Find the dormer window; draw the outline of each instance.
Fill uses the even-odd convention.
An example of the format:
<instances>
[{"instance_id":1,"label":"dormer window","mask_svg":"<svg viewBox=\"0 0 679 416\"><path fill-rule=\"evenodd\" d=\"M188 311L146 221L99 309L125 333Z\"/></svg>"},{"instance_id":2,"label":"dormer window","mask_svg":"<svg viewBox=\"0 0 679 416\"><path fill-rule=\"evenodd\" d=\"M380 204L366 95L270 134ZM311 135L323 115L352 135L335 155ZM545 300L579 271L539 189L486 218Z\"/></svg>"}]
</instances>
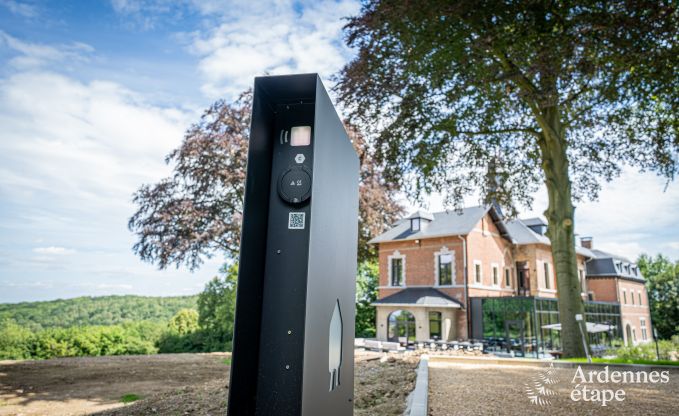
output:
<instances>
[{"instance_id":1,"label":"dormer window","mask_svg":"<svg viewBox=\"0 0 679 416\"><path fill-rule=\"evenodd\" d=\"M419 210L407 218L410 222L410 233L425 232L428 224L434 220L433 215L425 211Z\"/></svg>"}]
</instances>

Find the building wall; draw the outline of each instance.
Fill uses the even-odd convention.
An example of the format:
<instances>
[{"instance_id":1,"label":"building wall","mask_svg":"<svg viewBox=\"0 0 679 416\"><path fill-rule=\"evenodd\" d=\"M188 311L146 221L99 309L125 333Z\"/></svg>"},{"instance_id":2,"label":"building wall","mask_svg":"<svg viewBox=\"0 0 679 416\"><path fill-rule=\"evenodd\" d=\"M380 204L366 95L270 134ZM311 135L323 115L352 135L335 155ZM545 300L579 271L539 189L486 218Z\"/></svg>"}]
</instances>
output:
<instances>
[{"instance_id":1,"label":"building wall","mask_svg":"<svg viewBox=\"0 0 679 416\"><path fill-rule=\"evenodd\" d=\"M463 243L457 236L448 237L381 243L379 247L379 297L383 298L407 287L435 286L440 290L444 291L464 303L463 291L464 285L463 277L464 271ZM443 250L452 253L454 260L454 268L453 285L445 286L436 286L436 272L437 264L435 254ZM405 265L405 277L404 285L399 287L390 286L389 261L392 256L403 256Z\"/></svg>"},{"instance_id":2,"label":"building wall","mask_svg":"<svg viewBox=\"0 0 679 416\"><path fill-rule=\"evenodd\" d=\"M415 320L416 332L415 337L417 342L424 342L430 340L429 315L430 311L440 312L442 320L442 334L441 339L447 341L457 340L459 338L466 338L466 331L463 335L459 331L459 327L458 323L460 315L465 315L459 309L444 308L406 307L381 305L376 308L377 330L377 340L388 340L388 318L391 313L398 310L405 310L413 314Z\"/></svg>"},{"instance_id":3,"label":"building wall","mask_svg":"<svg viewBox=\"0 0 679 416\"><path fill-rule=\"evenodd\" d=\"M530 274L530 295L547 298L557 298L557 278L551 253L551 247L544 244L514 246L507 240L503 238L489 215L485 215L468 235L463 237L466 242L467 258L467 278L469 297L516 296L518 292L516 262L527 262ZM379 244L379 299L384 298L408 287L434 287L465 305L464 266L464 243L458 235L417 240L387 242ZM643 284L613 277L609 278L584 279L583 298L590 292L594 301L620 302L623 326L630 325L636 335L637 343L642 341L641 322L645 319L647 340L652 340L652 330L646 290ZM437 285L437 267L436 254L443 251L453 254L454 264L453 284L445 286ZM454 339L467 338L468 330L467 312L463 308L451 317L451 333ZM404 261L404 285L395 287L390 285L390 260L392 256L402 257ZM388 314L395 310L381 305L378 309L377 330L379 339L387 339L386 325ZM577 255L579 276L585 276L586 257ZM544 263L549 265L549 288L545 284ZM476 263L481 267L481 283L475 282ZM494 285L492 271L495 265L498 270L498 282ZM505 282L505 269L510 272L510 285ZM425 313L417 321L426 321L426 331L428 337L428 318L424 319ZM628 303L623 305L623 288L628 295ZM417 332L418 340L423 340L424 333ZM633 305L629 296L633 291L635 297ZM637 301L640 293L642 298L642 305ZM418 310L416 317L425 312ZM410 311L415 314L417 308Z\"/></svg>"},{"instance_id":4,"label":"building wall","mask_svg":"<svg viewBox=\"0 0 679 416\"><path fill-rule=\"evenodd\" d=\"M647 294L644 283L636 282L617 278L617 292L619 301L621 305L621 317L625 342L635 344L649 342L653 340L650 312ZM632 340L629 339L627 332L627 325L629 325L632 331ZM642 324L645 320L646 334L645 340L642 331ZM639 297L641 297L641 305L639 302Z\"/></svg>"},{"instance_id":5,"label":"building wall","mask_svg":"<svg viewBox=\"0 0 679 416\"><path fill-rule=\"evenodd\" d=\"M594 301L614 302L618 302L618 298L616 280L613 276L608 278L591 278L587 279L587 285L590 292L592 292Z\"/></svg>"},{"instance_id":6,"label":"building wall","mask_svg":"<svg viewBox=\"0 0 679 416\"><path fill-rule=\"evenodd\" d=\"M516 294L516 274L511 242L501 236L490 215L485 215L467 236L468 248L468 275L469 297L512 296ZM510 285L505 284L505 270L509 270L510 276ZM476 274L477 266L479 267L481 274L479 283ZM494 281L493 269L497 270L497 282Z\"/></svg>"}]
</instances>

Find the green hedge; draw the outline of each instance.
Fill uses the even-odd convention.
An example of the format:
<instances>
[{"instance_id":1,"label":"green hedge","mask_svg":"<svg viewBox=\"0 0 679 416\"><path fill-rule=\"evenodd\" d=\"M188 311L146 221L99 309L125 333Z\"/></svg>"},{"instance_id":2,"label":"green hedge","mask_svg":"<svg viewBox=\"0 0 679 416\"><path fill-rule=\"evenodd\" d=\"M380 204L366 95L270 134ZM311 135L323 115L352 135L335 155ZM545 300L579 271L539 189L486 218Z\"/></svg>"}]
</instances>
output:
<instances>
[{"instance_id":1,"label":"green hedge","mask_svg":"<svg viewBox=\"0 0 679 416\"><path fill-rule=\"evenodd\" d=\"M0 323L0 359L45 359L59 357L92 356L135 354L153 354L158 352L158 342L166 330L167 325L155 322L142 322L105 326L88 326L64 328L52 328L33 332L11 321L7 320Z\"/></svg>"}]
</instances>

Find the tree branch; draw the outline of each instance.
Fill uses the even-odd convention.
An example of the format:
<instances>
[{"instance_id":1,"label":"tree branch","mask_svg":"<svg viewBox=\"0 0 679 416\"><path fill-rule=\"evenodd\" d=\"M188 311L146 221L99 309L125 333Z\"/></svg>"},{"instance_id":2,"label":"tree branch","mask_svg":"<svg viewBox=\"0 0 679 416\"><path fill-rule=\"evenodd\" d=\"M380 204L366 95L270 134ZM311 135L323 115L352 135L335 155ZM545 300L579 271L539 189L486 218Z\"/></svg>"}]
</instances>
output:
<instances>
[{"instance_id":1,"label":"tree branch","mask_svg":"<svg viewBox=\"0 0 679 416\"><path fill-rule=\"evenodd\" d=\"M504 129L493 130L487 129L475 131L458 131L458 133L470 135L491 135L495 134L518 133L526 133L531 134L540 138L542 137L539 132L533 129L529 128L508 128Z\"/></svg>"}]
</instances>

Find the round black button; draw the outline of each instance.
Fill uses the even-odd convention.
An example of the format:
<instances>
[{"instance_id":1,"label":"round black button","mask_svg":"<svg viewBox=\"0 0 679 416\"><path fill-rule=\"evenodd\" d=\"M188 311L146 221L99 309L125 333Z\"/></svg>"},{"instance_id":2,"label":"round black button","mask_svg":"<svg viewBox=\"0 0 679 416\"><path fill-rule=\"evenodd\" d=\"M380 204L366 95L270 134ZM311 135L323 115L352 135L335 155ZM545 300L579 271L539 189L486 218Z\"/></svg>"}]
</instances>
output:
<instances>
[{"instance_id":1,"label":"round black button","mask_svg":"<svg viewBox=\"0 0 679 416\"><path fill-rule=\"evenodd\" d=\"M300 203L305 201L310 198L311 184L311 176L310 172L307 168L300 166L296 166L290 168L282 174L279 183L279 194L284 200L290 203Z\"/></svg>"}]
</instances>

